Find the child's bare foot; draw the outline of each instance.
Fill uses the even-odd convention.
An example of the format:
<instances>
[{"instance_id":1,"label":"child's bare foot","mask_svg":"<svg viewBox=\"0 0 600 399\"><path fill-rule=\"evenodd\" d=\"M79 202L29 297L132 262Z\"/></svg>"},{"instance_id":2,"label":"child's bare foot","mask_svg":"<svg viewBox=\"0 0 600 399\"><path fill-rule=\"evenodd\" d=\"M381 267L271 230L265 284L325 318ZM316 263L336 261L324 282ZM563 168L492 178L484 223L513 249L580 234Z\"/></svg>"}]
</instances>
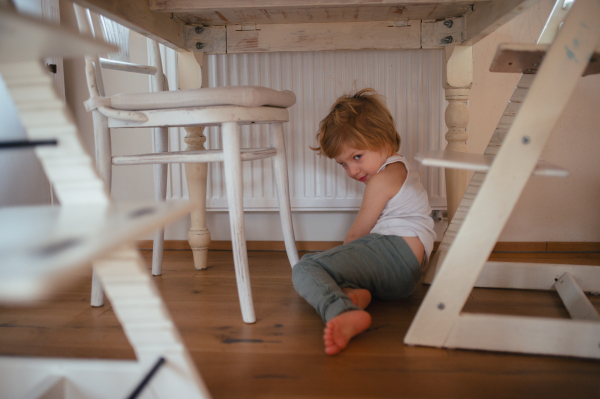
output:
<instances>
[{"instance_id":1,"label":"child's bare foot","mask_svg":"<svg viewBox=\"0 0 600 399\"><path fill-rule=\"evenodd\" d=\"M354 304L364 310L370 304L372 296L370 292L366 289L343 288L342 291L351 299Z\"/></svg>"},{"instance_id":2,"label":"child's bare foot","mask_svg":"<svg viewBox=\"0 0 600 399\"><path fill-rule=\"evenodd\" d=\"M371 316L365 310L353 310L341 314L328 321L325 328L324 333L325 352L329 355L334 355L345 349L350 339L366 330L371 325Z\"/></svg>"}]
</instances>

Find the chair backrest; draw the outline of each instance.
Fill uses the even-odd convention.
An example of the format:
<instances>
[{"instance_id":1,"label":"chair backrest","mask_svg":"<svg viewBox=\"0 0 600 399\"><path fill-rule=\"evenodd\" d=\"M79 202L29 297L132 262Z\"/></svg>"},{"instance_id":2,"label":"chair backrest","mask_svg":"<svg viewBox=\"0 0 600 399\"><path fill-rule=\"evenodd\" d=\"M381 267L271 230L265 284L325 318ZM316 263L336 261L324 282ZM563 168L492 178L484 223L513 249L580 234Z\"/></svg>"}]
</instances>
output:
<instances>
[{"instance_id":1,"label":"chair backrest","mask_svg":"<svg viewBox=\"0 0 600 399\"><path fill-rule=\"evenodd\" d=\"M128 62L115 61L97 56L90 56L86 57L86 78L90 95L92 97L105 97L104 84L102 74L102 68L145 74L150 76L151 91L155 92L168 90L168 84L163 72L160 51L158 43L148 38L148 55L149 65L141 65ZM97 16L93 17L89 10L74 4L75 11L79 29L81 33L95 37L103 35L100 31L97 35L93 26L99 26L99 21L94 25L94 20Z\"/></svg>"}]
</instances>

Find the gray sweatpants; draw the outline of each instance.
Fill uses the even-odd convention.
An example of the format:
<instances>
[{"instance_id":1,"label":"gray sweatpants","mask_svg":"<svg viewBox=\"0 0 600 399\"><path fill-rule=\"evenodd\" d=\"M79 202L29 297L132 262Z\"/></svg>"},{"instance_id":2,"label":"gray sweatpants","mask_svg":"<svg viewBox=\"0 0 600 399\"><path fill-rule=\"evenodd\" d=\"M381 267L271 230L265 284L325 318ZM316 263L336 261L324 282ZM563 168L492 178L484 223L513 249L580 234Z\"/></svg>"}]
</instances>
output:
<instances>
[{"instance_id":1,"label":"gray sweatpants","mask_svg":"<svg viewBox=\"0 0 600 399\"><path fill-rule=\"evenodd\" d=\"M409 296L415 289L422 273L420 264L411 249L400 236L370 234L347 244L339 246L327 251L305 255L293 268L292 280L296 291L312 305L326 322L344 312L359 309L342 290L342 288L363 288L369 290L373 297L386 300L400 299Z\"/></svg>"}]
</instances>

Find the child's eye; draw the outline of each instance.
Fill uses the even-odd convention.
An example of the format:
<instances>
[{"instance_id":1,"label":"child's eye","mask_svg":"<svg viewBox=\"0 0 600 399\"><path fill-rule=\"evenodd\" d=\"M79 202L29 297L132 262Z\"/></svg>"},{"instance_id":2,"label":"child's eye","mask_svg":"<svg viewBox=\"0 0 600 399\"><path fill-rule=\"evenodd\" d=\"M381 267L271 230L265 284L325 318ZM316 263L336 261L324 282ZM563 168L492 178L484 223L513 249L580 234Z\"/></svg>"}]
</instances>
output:
<instances>
[{"instance_id":1,"label":"child's eye","mask_svg":"<svg viewBox=\"0 0 600 399\"><path fill-rule=\"evenodd\" d=\"M355 155L354 158L355 160L359 160L362 156L363 155Z\"/></svg>"}]
</instances>

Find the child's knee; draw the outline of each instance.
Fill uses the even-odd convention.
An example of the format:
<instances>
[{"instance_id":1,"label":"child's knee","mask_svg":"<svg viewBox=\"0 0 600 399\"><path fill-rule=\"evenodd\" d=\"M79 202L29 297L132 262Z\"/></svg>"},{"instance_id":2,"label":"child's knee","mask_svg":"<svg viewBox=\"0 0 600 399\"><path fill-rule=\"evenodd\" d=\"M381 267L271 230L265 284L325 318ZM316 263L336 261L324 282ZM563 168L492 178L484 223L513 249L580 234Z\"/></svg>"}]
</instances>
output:
<instances>
[{"instance_id":1,"label":"child's knee","mask_svg":"<svg viewBox=\"0 0 600 399\"><path fill-rule=\"evenodd\" d=\"M303 279L303 275L306 273L305 268L305 264L301 259L292 269L292 282L294 287L298 292L298 287L300 283Z\"/></svg>"},{"instance_id":2,"label":"child's knee","mask_svg":"<svg viewBox=\"0 0 600 399\"><path fill-rule=\"evenodd\" d=\"M301 258L301 259L292 269L292 281L293 285L297 292L301 293L308 287L312 285L315 281L312 275L314 271L316 264L312 259L311 255L315 254L308 254Z\"/></svg>"}]
</instances>

